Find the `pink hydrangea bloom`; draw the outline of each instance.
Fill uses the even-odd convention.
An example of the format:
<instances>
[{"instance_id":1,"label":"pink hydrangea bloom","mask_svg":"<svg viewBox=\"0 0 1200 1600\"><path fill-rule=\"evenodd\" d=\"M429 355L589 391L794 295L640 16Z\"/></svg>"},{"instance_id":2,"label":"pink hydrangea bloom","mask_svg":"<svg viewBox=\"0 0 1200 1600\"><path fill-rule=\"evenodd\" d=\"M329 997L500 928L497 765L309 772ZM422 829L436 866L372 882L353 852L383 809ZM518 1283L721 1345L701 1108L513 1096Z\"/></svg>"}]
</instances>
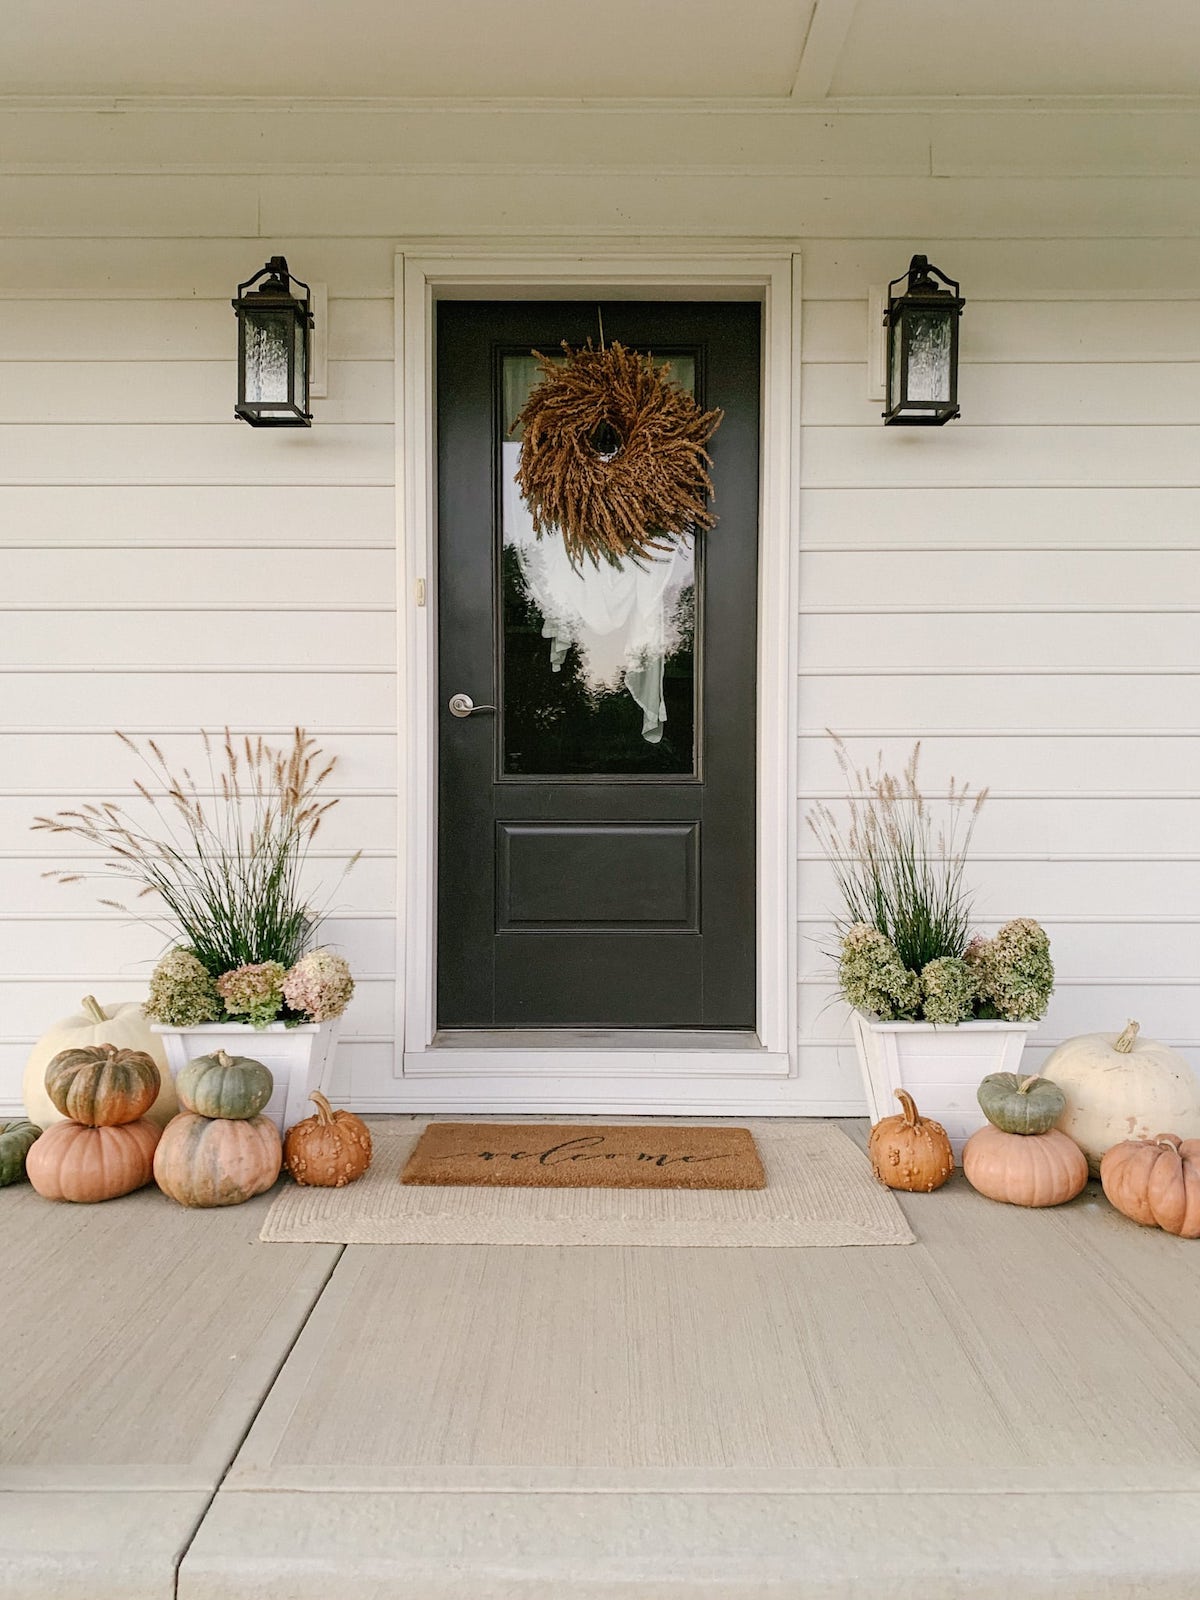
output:
<instances>
[{"instance_id":1,"label":"pink hydrangea bloom","mask_svg":"<svg viewBox=\"0 0 1200 1600\"><path fill-rule=\"evenodd\" d=\"M245 1015L255 1027L265 1027L275 1019L283 1003L283 986L287 971L277 960L244 965L223 974L217 979L217 988L225 1003L226 1009L231 1016Z\"/></svg>"},{"instance_id":2,"label":"pink hydrangea bloom","mask_svg":"<svg viewBox=\"0 0 1200 1600\"><path fill-rule=\"evenodd\" d=\"M287 974L283 986L284 997L292 1010L303 1013L316 1023L336 1018L344 1012L354 994L354 982L348 965L344 958L327 949L318 949L302 957Z\"/></svg>"}]
</instances>

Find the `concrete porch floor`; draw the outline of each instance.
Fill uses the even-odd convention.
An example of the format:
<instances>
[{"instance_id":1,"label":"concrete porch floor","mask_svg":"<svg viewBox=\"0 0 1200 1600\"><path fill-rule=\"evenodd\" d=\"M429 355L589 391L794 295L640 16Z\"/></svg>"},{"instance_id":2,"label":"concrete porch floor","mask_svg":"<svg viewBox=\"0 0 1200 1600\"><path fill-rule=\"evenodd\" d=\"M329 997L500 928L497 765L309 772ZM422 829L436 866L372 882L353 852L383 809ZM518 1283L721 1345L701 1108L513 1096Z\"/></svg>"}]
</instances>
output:
<instances>
[{"instance_id":1,"label":"concrete porch floor","mask_svg":"<svg viewBox=\"0 0 1200 1600\"><path fill-rule=\"evenodd\" d=\"M0 1423L0 1597L18 1600L384 1600L852 1600L886 1591L892 1600L1194 1598L1200 1591L1200 1248L1124 1222L1091 1188L1070 1206L1038 1214L984 1202L958 1176L940 1194L901 1199L919 1242L909 1247L794 1250L273 1246L256 1242L270 1196L229 1211L187 1213L151 1189L100 1207L50 1207L22 1185L2 1192L4 1398Z\"/></svg>"}]
</instances>

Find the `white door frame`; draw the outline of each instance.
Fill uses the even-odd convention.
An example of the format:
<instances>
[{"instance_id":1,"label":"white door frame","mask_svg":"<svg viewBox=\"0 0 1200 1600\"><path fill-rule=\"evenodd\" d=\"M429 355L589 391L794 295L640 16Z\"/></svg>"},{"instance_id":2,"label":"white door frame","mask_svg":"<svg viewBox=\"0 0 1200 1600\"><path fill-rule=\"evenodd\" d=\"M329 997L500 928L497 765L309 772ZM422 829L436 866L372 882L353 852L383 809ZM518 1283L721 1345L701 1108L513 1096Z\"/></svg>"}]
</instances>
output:
<instances>
[{"instance_id":1,"label":"white door frame","mask_svg":"<svg viewBox=\"0 0 1200 1600\"><path fill-rule=\"evenodd\" d=\"M800 340L800 256L795 241L546 241L458 238L405 241L397 250L395 327L398 595L399 835L396 1105L417 1110L586 1112L795 1111L809 1086L796 1083L797 892L796 669ZM553 1048L522 1047L511 1039L467 1048L435 1044L437 776L437 656L435 390L434 309L439 299L749 299L763 305L757 732L757 1037L736 1048L660 1048L671 1040L576 1035Z\"/></svg>"}]
</instances>

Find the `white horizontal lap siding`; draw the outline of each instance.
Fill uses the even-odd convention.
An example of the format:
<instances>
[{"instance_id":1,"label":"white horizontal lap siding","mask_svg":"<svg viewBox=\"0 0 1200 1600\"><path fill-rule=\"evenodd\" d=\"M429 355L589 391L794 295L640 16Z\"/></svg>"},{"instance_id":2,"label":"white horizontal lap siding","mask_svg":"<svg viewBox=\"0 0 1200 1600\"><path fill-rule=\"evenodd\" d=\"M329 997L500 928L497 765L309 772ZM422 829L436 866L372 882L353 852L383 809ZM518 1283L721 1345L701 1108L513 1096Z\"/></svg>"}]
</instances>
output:
<instances>
[{"instance_id":1,"label":"white horizontal lap siding","mask_svg":"<svg viewBox=\"0 0 1200 1600\"><path fill-rule=\"evenodd\" d=\"M799 656L801 812L842 792L826 726L844 733L860 762L881 750L893 771L920 737L926 786L934 790L953 777L994 791L979 820L969 874L977 925L987 933L1012 915L1036 915L1050 931L1059 987L1028 1055L1035 1067L1053 1043L1076 1032L1119 1028L1129 1016L1200 1063L1200 757L1200 537L1194 516L1200 472L1200 303L1172 277L1161 244L1150 247L1165 276L1148 293L1131 254L1117 273L1103 245L1087 270L1074 246L1052 240L1024 242L1009 291L986 243L946 239L929 248L930 259L964 280L960 419L943 430L883 430L864 379L865 304L838 284L827 259L806 263L804 406L804 501ZM845 1075L846 1013L829 982L836 886L807 829L801 831L799 1005L803 1069ZM884 278L879 252L849 246L843 264Z\"/></svg>"},{"instance_id":2,"label":"white horizontal lap siding","mask_svg":"<svg viewBox=\"0 0 1200 1600\"><path fill-rule=\"evenodd\" d=\"M292 725L305 724L339 763L331 788L340 800L320 830L308 873L315 903L329 907L322 938L350 958L358 980L334 1088L349 1096L356 1071L377 1083L391 1071L394 1029L396 821L393 378L389 297L341 297L335 247L322 266L331 281L329 402L315 401L319 425L310 432L255 432L232 419L235 377L230 290L271 252L252 239L223 247L239 266L220 294L196 300L165 264L187 259L188 245L155 243L164 287L143 281L144 297L110 298L108 282L88 296L88 252L55 287L68 298L13 294L10 279L0 300L0 512L0 689L5 757L0 769L0 1111L14 1104L29 1043L89 991L108 1001L142 996L163 935L98 904L100 895L127 902L118 877L60 886L47 870L92 871L99 865L67 837L29 831L32 818L91 798L137 807L135 761L109 731L118 726L158 740L172 763L203 770L196 727L260 730L285 745ZM364 857L343 877L350 855L361 846Z\"/></svg>"},{"instance_id":3,"label":"white horizontal lap siding","mask_svg":"<svg viewBox=\"0 0 1200 1600\"><path fill-rule=\"evenodd\" d=\"M257 170L251 151L279 149L277 112L156 109L99 117L86 111L0 110L0 631L0 1111L14 1102L27 1041L95 984L111 999L142 993L155 939L95 905L90 885L57 886L44 871L88 862L68 842L26 830L34 812L130 793L132 768L110 727L158 737L173 762L190 759L198 722L274 734L304 721L338 757L339 806L311 869L330 884L358 844L366 855L336 892L328 932L363 976L337 1066L339 1095L379 1103L393 1074L396 738L392 260L398 236L466 233L618 237L775 235L804 238L798 809L841 789L825 727L898 766L919 736L930 788L954 777L992 786L971 871L980 926L1031 913L1050 928L1062 984L1028 1059L1067 1033L1137 1019L1200 1059L1200 543L1196 515L1200 454L1200 181L1193 175L1198 119L1188 112L811 114L559 111L288 111L286 171ZM233 288L280 250L300 276L329 286L329 391L310 434L257 433L233 422ZM866 386L867 292L902 271L915 249L963 281L962 420L943 430L883 430ZM826 963L833 880L801 829L797 1055L812 1107L856 1103L857 1067Z\"/></svg>"}]
</instances>

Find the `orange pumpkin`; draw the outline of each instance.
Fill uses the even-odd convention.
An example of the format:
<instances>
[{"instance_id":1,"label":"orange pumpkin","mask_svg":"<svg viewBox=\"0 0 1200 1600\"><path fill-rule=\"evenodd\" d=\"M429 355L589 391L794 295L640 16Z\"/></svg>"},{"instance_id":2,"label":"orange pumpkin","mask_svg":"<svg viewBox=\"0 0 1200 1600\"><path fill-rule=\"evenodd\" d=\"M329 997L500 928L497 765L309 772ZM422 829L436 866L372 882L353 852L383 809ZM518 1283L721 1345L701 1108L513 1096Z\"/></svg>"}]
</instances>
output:
<instances>
[{"instance_id":1,"label":"orange pumpkin","mask_svg":"<svg viewBox=\"0 0 1200 1600\"><path fill-rule=\"evenodd\" d=\"M1088 1180L1087 1158L1071 1138L1056 1128L1033 1136L1004 1132L989 1123L970 1136L964 1148L962 1162L965 1176L976 1190L993 1200L1030 1207L1046 1207L1064 1203L1080 1193Z\"/></svg>"},{"instance_id":2,"label":"orange pumpkin","mask_svg":"<svg viewBox=\"0 0 1200 1600\"><path fill-rule=\"evenodd\" d=\"M950 1141L943 1126L934 1120L921 1117L911 1096L904 1089L897 1089L896 1095L903 1107L902 1114L882 1119L871 1128L868 1143L868 1152L876 1179L889 1187L914 1192L931 1192L945 1183L954 1170L954 1158Z\"/></svg>"},{"instance_id":3,"label":"orange pumpkin","mask_svg":"<svg viewBox=\"0 0 1200 1600\"><path fill-rule=\"evenodd\" d=\"M1158 1226L1169 1233L1184 1238L1200 1238L1200 1139L1182 1140L1174 1134L1159 1134L1152 1140L1126 1140L1109 1148L1100 1162L1100 1176L1105 1195L1120 1213L1145 1226Z\"/></svg>"},{"instance_id":4,"label":"orange pumpkin","mask_svg":"<svg viewBox=\"0 0 1200 1600\"><path fill-rule=\"evenodd\" d=\"M360 1177L369 1167L372 1151L371 1136L363 1121L344 1109L333 1110L325 1095L316 1090L308 1097L317 1107L316 1114L293 1125L284 1136L284 1167L298 1184L317 1186L344 1186Z\"/></svg>"},{"instance_id":5,"label":"orange pumpkin","mask_svg":"<svg viewBox=\"0 0 1200 1600\"><path fill-rule=\"evenodd\" d=\"M144 1116L156 1102L161 1082L158 1066L147 1053L103 1043L93 1046L69 1048L56 1055L46 1067L45 1088L56 1109L71 1120L94 1126L111 1126L132 1122Z\"/></svg>"},{"instance_id":6,"label":"orange pumpkin","mask_svg":"<svg viewBox=\"0 0 1200 1600\"><path fill-rule=\"evenodd\" d=\"M111 1199L145 1186L152 1178L154 1153L162 1132L156 1124L144 1119L116 1125L92 1126L69 1120L53 1124L32 1146L26 1159L26 1174L34 1189L46 1199L90 1203Z\"/></svg>"},{"instance_id":7,"label":"orange pumpkin","mask_svg":"<svg viewBox=\"0 0 1200 1600\"><path fill-rule=\"evenodd\" d=\"M165 1194L187 1207L212 1207L239 1204L272 1187L279 1175L282 1156L280 1134L273 1121L261 1115L246 1119L211 1119L185 1111L168 1123L154 1156L154 1178Z\"/></svg>"}]
</instances>

